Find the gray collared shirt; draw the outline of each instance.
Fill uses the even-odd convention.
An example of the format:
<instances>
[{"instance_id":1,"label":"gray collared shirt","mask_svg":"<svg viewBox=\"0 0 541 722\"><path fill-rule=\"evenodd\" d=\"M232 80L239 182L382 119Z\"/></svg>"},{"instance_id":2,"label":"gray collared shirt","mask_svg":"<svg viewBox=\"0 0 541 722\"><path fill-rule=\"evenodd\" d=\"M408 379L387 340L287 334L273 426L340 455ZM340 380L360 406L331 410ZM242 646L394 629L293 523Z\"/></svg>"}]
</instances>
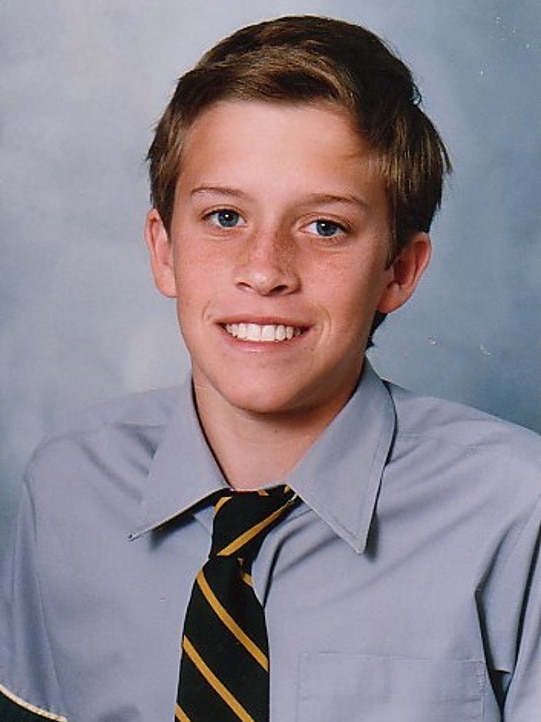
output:
<instances>
[{"instance_id":1,"label":"gray collared shirt","mask_svg":"<svg viewBox=\"0 0 541 722\"><path fill-rule=\"evenodd\" d=\"M536 722L541 716L541 563L538 558L541 511L541 442L539 436L459 405L417 396L382 382L366 363L361 383L349 402L286 480L303 501L266 539L252 571L256 590L265 607L270 641L272 722ZM46 441L37 450L28 468L14 543L4 576L0 640L0 698L8 708L28 708L36 717L80 722L171 722L176 694L182 625L193 579L209 551L212 516L206 497L226 484L199 428L188 382L182 390L141 394L91 410L71 430ZM1 721L18 718L5 711Z\"/></svg>"}]
</instances>

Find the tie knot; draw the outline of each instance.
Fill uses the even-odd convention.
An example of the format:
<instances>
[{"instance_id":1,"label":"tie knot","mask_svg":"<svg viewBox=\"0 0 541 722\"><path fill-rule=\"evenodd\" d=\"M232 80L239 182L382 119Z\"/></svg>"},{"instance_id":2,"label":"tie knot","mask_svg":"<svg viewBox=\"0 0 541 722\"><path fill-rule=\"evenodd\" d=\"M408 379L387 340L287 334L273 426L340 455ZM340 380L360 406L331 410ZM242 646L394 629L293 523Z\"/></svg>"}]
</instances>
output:
<instances>
[{"instance_id":1,"label":"tie knot","mask_svg":"<svg viewBox=\"0 0 541 722\"><path fill-rule=\"evenodd\" d=\"M266 535L275 525L281 521L298 500L295 492L287 486L283 485L267 490L244 492L228 491L220 495L215 504L215 513L213 529L212 547L210 556L230 556L241 558L249 563L254 559Z\"/></svg>"}]
</instances>

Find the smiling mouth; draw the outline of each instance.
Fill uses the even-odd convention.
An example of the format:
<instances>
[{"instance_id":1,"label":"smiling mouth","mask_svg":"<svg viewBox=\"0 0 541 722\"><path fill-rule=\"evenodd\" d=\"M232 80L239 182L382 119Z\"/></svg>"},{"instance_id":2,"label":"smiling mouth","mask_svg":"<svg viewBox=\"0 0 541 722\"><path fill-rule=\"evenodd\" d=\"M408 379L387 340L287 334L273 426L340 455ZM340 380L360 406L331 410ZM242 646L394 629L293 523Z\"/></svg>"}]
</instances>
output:
<instances>
[{"instance_id":1,"label":"smiling mouth","mask_svg":"<svg viewBox=\"0 0 541 722\"><path fill-rule=\"evenodd\" d=\"M282 324L266 324L262 325L254 323L233 323L222 326L228 334L237 339L253 342L268 343L272 343L288 341L303 334L306 329Z\"/></svg>"}]
</instances>

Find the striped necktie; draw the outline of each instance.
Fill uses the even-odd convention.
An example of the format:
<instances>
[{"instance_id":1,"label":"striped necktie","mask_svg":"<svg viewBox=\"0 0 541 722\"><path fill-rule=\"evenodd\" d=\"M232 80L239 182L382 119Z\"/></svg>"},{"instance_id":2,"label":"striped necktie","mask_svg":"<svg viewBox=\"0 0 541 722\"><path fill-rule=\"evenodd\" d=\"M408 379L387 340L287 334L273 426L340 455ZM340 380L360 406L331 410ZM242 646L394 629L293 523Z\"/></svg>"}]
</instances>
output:
<instances>
[{"instance_id":1,"label":"striped necktie","mask_svg":"<svg viewBox=\"0 0 541 722\"><path fill-rule=\"evenodd\" d=\"M293 491L284 485L268 490L253 492L221 492L215 505L212 545L208 561L199 572L194 583L184 625L178 697L175 719L184 722L269 722L269 663L267 634L263 608L255 595L250 574L252 563L267 533L282 520L298 499Z\"/></svg>"}]
</instances>

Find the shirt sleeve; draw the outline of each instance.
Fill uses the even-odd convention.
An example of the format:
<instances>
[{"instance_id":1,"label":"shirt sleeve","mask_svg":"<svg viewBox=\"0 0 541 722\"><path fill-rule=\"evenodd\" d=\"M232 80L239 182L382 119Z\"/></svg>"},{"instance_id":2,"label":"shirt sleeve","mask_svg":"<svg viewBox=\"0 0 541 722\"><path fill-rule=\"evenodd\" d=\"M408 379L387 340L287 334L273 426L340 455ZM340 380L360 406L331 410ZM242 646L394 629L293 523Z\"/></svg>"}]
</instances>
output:
<instances>
[{"instance_id":1,"label":"shirt sleeve","mask_svg":"<svg viewBox=\"0 0 541 722\"><path fill-rule=\"evenodd\" d=\"M488 637L493 641L490 645L495 669L500 671L503 684L500 694L503 699L503 718L508 722L529 722L538 718L541 707L541 559L539 554L541 538L541 499L536 505L515 542L501 569L489 582L485 590Z\"/></svg>"},{"instance_id":2,"label":"shirt sleeve","mask_svg":"<svg viewBox=\"0 0 541 722\"><path fill-rule=\"evenodd\" d=\"M49 719L58 722L69 722L64 713L41 603L39 568L37 557L35 518L33 504L26 484L23 484L19 513L9 550L3 566L0 590L0 721L5 722L42 722Z\"/></svg>"}]
</instances>

